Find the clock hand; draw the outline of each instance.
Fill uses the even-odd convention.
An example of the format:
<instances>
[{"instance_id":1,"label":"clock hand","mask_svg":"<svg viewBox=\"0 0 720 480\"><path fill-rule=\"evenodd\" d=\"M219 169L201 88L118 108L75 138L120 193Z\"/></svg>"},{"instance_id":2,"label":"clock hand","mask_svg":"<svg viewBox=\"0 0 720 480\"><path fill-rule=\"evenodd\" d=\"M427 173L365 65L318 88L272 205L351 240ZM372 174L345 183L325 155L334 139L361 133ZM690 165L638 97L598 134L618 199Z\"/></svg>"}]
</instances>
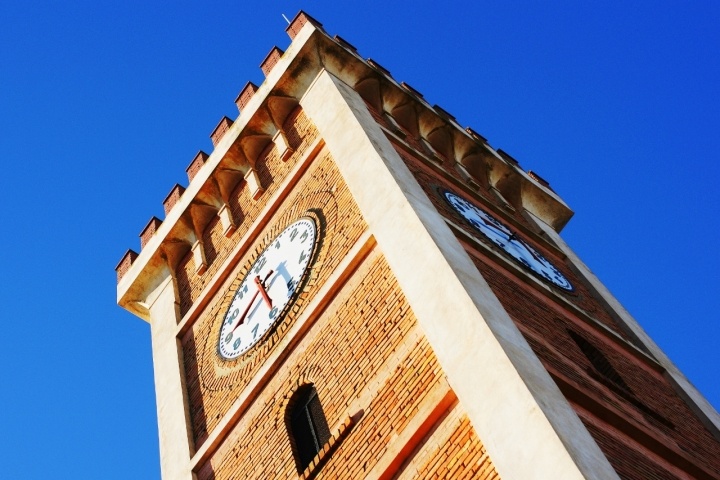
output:
<instances>
[{"instance_id":1,"label":"clock hand","mask_svg":"<svg viewBox=\"0 0 720 480\"><path fill-rule=\"evenodd\" d=\"M528 246L526 248L535 260L540 263L544 263L539 256L535 252L532 248Z\"/></svg>"},{"instance_id":2,"label":"clock hand","mask_svg":"<svg viewBox=\"0 0 720 480\"><path fill-rule=\"evenodd\" d=\"M244 323L245 318L249 312L255 301L259 293L262 293L264 298L266 302L269 302L268 305L271 306L271 300L267 294L264 287L263 283L272 275L273 271L271 269L268 273L262 283L259 276L256 277L255 282L259 287L251 299L247 306L245 310L240 317L237 324L235 326L232 331L234 332L238 327Z\"/></svg>"},{"instance_id":3,"label":"clock hand","mask_svg":"<svg viewBox=\"0 0 720 480\"><path fill-rule=\"evenodd\" d=\"M240 317L238 322L235 326L232 331L234 332L238 327L244 323L244 320L253 304L259 292L260 291L256 291L245 310Z\"/></svg>"},{"instance_id":4,"label":"clock hand","mask_svg":"<svg viewBox=\"0 0 720 480\"><path fill-rule=\"evenodd\" d=\"M529 253L532 258L538 263L543 264L545 263L538 255L535 251L513 232L509 237L506 245L510 245L514 239L518 243L523 251Z\"/></svg>"},{"instance_id":5,"label":"clock hand","mask_svg":"<svg viewBox=\"0 0 720 480\"><path fill-rule=\"evenodd\" d=\"M511 232L509 236L505 239L505 244L500 246L502 246L504 248L511 244L513 240L517 240L516 234Z\"/></svg>"},{"instance_id":6,"label":"clock hand","mask_svg":"<svg viewBox=\"0 0 720 480\"><path fill-rule=\"evenodd\" d=\"M272 308L272 300L268 295L266 290L264 284L268 279L273 272L272 269L263 281L261 281L260 277L256 275L255 282L258 287L258 291L259 291L268 307L268 308Z\"/></svg>"},{"instance_id":7,"label":"clock hand","mask_svg":"<svg viewBox=\"0 0 720 480\"><path fill-rule=\"evenodd\" d=\"M523 248L523 250L527 251L533 258L536 262L543 263L536 253L534 252L532 248L527 245L526 245L524 241L517 237L515 233L511 233L513 234L508 238L509 243L510 242L515 239Z\"/></svg>"},{"instance_id":8,"label":"clock hand","mask_svg":"<svg viewBox=\"0 0 720 480\"><path fill-rule=\"evenodd\" d=\"M488 229L492 230L498 234L506 236L508 236L508 234L505 230L501 228L496 224L487 219L480 217L480 219L485 225ZM509 236L511 240L514 235L515 234L511 234Z\"/></svg>"}]
</instances>

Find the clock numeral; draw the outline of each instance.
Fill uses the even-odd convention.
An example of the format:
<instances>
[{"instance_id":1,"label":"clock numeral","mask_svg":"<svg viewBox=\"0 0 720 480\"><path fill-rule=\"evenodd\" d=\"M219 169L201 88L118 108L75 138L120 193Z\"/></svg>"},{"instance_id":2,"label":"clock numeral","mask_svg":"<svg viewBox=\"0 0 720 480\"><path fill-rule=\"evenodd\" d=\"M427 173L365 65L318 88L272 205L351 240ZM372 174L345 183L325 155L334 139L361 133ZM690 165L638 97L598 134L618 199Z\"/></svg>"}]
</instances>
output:
<instances>
[{"instance_id":1,"label":"clock numeral","mask_svg":"<svg viewBox=\"0 0 720 480\"><path fill-rule=\"evenodd\" d=\"M266 257L262 256L264 257L261 257L257 260L256 265L254 271L256 274L260 272L266 263L267 261Z\"/></svg>"},{"instance_id":2,"label":"clock numeral","mask_svg":"<svg viewBox=\"0 0 720 480\"><path fill-rule=\"evenodd\" d=\"M239 309L237 308L228 316L227 320L227 324L230 325L239 314Z\"/></svg>"},{"instance_id":3,"label":"clock numeral","mask_svg":"<svg viewBox=\"0 0 720 480\"><path fill-rule=\"evenodd\" d=\"M474 217L472 218L467 218L467 219L476 229L483 230L483 228L488 228L488 227L486 223L481 221L480 219Z\"/></svg>"},{"instance_id":4,"label":"clock numeral","mask_svg":"<svg viewBox=\"0 0 720 480\"><path fill-rule=\"evenodd\" d=\"M239 290L237 295L239 300L242 300L244 296L244 294L248 292L248 288L247 284L240 290Z\"/></svg>"},{"instance_id":5,"label":"clock numeral","mask_svg":"<svg viewBox=\"0 0 720 480\"><path fill-rule=\"evenodd\" d=\"M303 218L290 224L279 234L267 242L263 248L257 250L253 258L246 263L244 275L225 313L220 333L216 339L218 356L228 360L237 358L263 340L266 333L281 319L284 312L292 308L292 302L300 291L300 282L308 273L309 264L318 238L316 226L312 220ZM287 298L283 298L282 288L283 282L287 287Z\"/></svg>"},{"instance_id":6,"label":"clock numeral","mask_svg":"<svg viewBox=\"0 0 720 480\"><path fill-rule=\"evenodd\" d=\"M288 294L288 298L292 295L296 287L297 283L295 280L296 279L291 278L287 283Z\"/></svg>"},{"instance_id":7,"label":"clock numeral","mask_svg":"<svg viewBox=\"0 0 720 480\"><path fill-rule=\"evenodd\" d=\"M491 217L488 217L488 221L489 219L491 223L500 230L507 232L509 232L509 230L501 223L495 219ZM513 235L515 234L510 234Z\"/></svg>"}]
</instances>

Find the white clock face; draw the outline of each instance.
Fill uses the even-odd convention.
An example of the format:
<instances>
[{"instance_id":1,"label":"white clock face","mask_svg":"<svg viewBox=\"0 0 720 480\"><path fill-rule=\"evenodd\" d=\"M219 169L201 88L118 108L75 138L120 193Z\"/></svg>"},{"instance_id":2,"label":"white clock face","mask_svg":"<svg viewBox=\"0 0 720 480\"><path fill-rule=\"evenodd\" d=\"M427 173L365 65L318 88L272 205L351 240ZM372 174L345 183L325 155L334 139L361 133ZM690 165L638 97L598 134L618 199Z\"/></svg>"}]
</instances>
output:
<instances>
[{"instance_id":1,"label":"white clock face","mask_svg":"<svg viewBox=\"0 0 720 480\"><path fill-rule=\"evenodd\" d=\"M444 191L443 195L447 202L466 220L477 230L506 252L518 262L528 268L539 277L567 291L572 291L573 287L567 278L548 260L518 237L509 228L486 212L464 199L448 191Z\"/></svg>"},{"instance_id":2,"label":"white clock face","mask_svg":"<svg viewBox=\"0 0 720 480\"><path fill-rule=\"evenodd\" d=\"M316 241L316 227L314 221L308 218L303 218L290 225L271 241L255 261L237 290L223 320L218 341L218 352L224 359L235 359L261 340L266 332L285 314L286 307L296 298L295 294L308 268Z\"/></svg>"}]
</instances>

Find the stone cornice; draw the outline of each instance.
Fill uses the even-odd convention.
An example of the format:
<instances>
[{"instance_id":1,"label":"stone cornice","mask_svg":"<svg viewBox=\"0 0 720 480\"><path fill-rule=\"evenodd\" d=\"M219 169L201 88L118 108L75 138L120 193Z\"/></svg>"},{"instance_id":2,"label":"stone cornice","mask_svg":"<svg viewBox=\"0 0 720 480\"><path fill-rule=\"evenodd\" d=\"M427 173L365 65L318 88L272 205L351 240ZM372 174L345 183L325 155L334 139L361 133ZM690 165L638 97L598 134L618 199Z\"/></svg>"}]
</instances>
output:
<instances>
[{"instance_id":1,"label":"stone cornice","mask_svg":"<svg viewBox=\"0 0 720 480\"><path fill-rule=\"evenodd\" d=\"M365 60L344 40L331 38L316 21L301 12L287 29L294 40L284 53L276 47L271 50L272 64L265 60L262 65L267 79L258 87L249 83L240 94L239 116L234 120L223 118L212 134L214 151L194 166L190 183L148 238L136 258L129 257L118 274L118 303L141 318L148 319L146 296L169 275L173 275L178 263L191 249L196 257L197 275L204 271L204 247L201 241L203 230L216 215L220 215L229 236L234 230L234 221L227 206L231 192L239 186L251 189L251 196L257 199L264 193L255 172L256 161L272 142L281 150L288 148L282 125L319 73L325 69L357 91L370 106L388 115L409 134L426 143L431 149L460 164L474 181L494 188L515 206L528 210L559 232L573 214L566 204L543 182L523 171L516 162L510 161L490 147L482 136L459 125L453 116L438 106L432 106L414 89L393 79L387 71L371 60Z\"/></svg>"}]
</instances>

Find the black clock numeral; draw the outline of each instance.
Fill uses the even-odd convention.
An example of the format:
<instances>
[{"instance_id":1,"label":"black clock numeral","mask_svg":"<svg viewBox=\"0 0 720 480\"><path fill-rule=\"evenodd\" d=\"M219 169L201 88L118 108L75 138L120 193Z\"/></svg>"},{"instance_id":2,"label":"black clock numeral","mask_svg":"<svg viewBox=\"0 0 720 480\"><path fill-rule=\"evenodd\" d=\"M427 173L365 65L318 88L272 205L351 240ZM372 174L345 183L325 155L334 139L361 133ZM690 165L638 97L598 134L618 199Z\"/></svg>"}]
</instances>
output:
<instances>
[{"instance_id":1,"label":"black clock numeral","mask_svg":"<svg viewBox=\"0 0 720 480\"><path fill-rule=\"evenodd\" d=\"M289 298L293 293L296 287L297 283L295 280L296 279L291 278L287 283L288 295Z\"/></svg>"},{"instance_id":2,"label":"black clock numeral","mask_svg":"<svg viewBox=\"0 0 720 480\"><path fill-rule=\"evenodd\" d=\"M225 342L228 343L232 340L233 334L233 332L229 332L226 336L225 338Z\"/></svg>"},{"instance_id":3,"label":"black clock numeral","mask_svg":"<svg viewBox=\"0 0 720 480\"><path fill-rule=\"evenodd\" d=\"M257 260L256 265L254 271L256 274L260 272L266 263L267 261L266 257L262 256L264 257L261 257Z\"/></svg>"},{"instance_id":4,"label":"black clock numeral","mask_svg":"<svg viewBox=\"0 0 720 480\"><path fill-rule=\"evenodd\" d=\"M227 323L228 325L232 323L234 320L239 314L239 309L237 308L228 316L227 321Z\"/></svg>"},{"instance_id":5,"label":"black clock numeral","mask_svg":"<svg viewBox=\"0 0 720 480\"><path fill-rule=\"evenodd\" d=\"M301 243L304 243L309 237L308 231L304 231L300 238Z\"/></svg>"},{"instance_id":6,"label":"black clock numeral","mask_svg":"<svg viewBox=\"0 0 720 480\"><path fill-rule=\"evenodd\" d=\"M278 309L277 307L273 307L271 311L270 309L269 316L270 320L274 320L278 313Z\"/></svg>"},{"instance_id":7,"label":"black clock numeral","mask_svg":"<svg viewBox=\"0 0 720 480\"><path fill-rule=\"evenodd\" d=\"M294 241L294 240L298 234L298 232L297 227L293 228L293 229L290 234L290 240L291 242Z\"/></svg>"},{"instance_id":8,"label":"black clock numeral","mask_svg":"<svg viewBox=\"0 0 720 480\"><path fill-rule=\"evenodd\" d=\"M253 336L253 340L257 337L257 333L259 326L259 324L256 324L254 328L252 330Z\"/></svg>"},{"instance_id":9,"label":"black clock numeral","mask_svg":"<svg viewBox=\"0 0 720 480\"><path fill-rule=\"evenodd\" d=\"M238 337L233 344L233 348L236 349L238 349L240 347L241 343L241 337Z\"/></svg>"},{"instance_id":10,"label":"black clock numeral","mask_svg":"<svg viewBox=\"0 0 720 480\"><path fill-rule=\"evenodd\" d=\"M301 263L307 258L306 252L302 251L298 262Z\"/></svg>"},{"instance_id":11,"label":"black clock numeral","mask_svg":"<svg viewBox=\"0 0 720 480\"><path fill-rule=\"evenodd\" d=\"M279 239L275 241L274 248L276 249L280 249L281 245Z\"/></svg>"},{"instance_id":12,"label":"black clock numeral","mask_svg":"<svg viewBox=\"0 0 720 480\"><path fill-rule=\"evenodd\" d=\"M497 245L502 248L505 249L505 244L502 240L492 237L490 237L491 241L492 241Z\"/></svg>"},{"instance_id":13,"label":"black clock numeral","mask_svg":"<svg viewBox=\"0 0 720 480\"><path fill-rule=\"evenodd\" d=\"M479 219L475 218L468 218L467 220L477 229L482 231L483 228L488 228L487 224Z\"/></svg>"},{"instance_id":14,"label":"black clock numeral","mask_svg":"<svg viewBox=\"0 0 720 480\"><path fill-rule=\"evenodd\" d=\"M244 296L244 294L248 292L248 287L246 283L242 289L238 291L238 299L242 300Z\"/></svg>"}]
</instances>

